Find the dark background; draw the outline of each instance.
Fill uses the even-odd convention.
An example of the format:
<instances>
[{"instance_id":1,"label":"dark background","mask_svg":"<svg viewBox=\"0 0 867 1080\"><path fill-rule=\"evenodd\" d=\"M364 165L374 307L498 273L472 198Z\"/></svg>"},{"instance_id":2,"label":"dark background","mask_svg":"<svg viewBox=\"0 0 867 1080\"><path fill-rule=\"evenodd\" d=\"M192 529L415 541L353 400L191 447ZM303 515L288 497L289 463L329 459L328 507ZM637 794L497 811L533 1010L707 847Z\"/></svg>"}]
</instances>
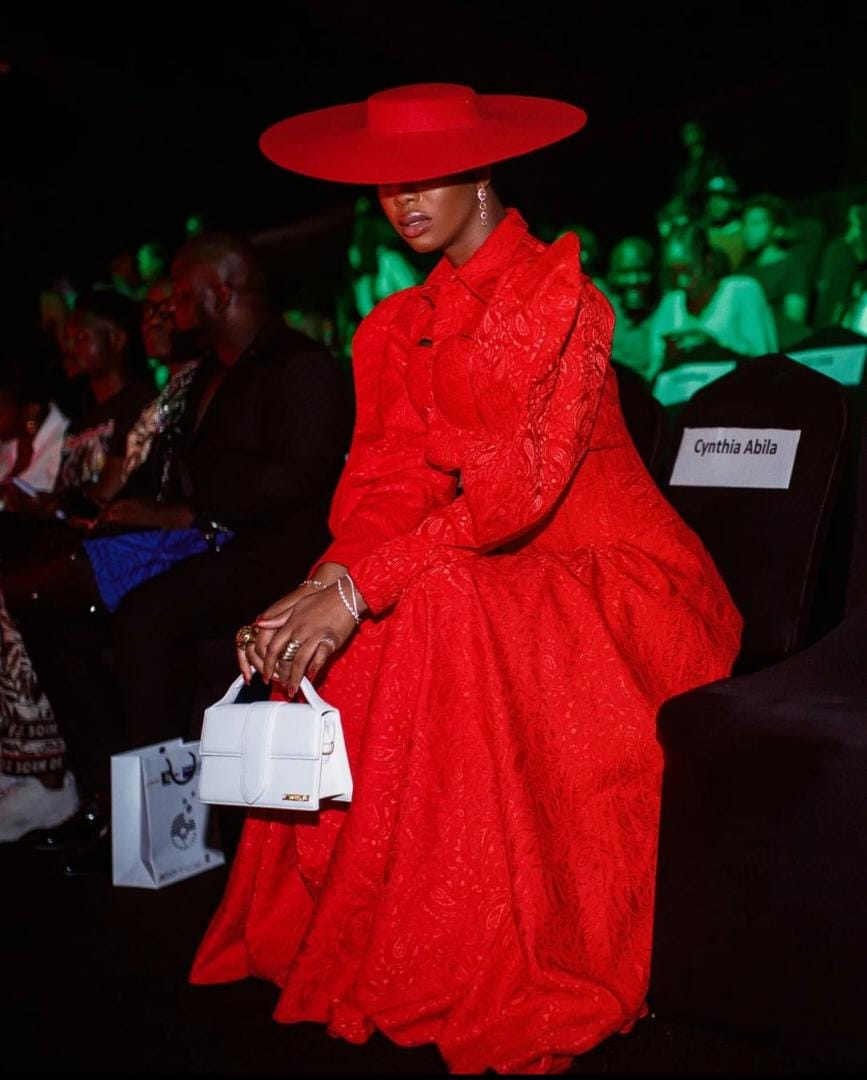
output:
<instances>
[{"instance_id":1,"label":"dark background","mask_svg":"<svg viewBox=\"0 0 867 1080\"><path fill-rule=\"evenodd\" d=\"M339 0L302 0L280 4L6 5L0 18L0 59L10 68L0 79L0 145L3 157L0 226L0 286L17 314L32 292L63 271L79 278L101 274L109 257L154 235L176 243L188 214L203 209L212 225L258 232L345 218L357 191L288 174L261 157L256 140L267 125L296 112L363 98L388 86L420 81L466 82L481 92L527 93L562 98L585 106L591 119L581 136L498 168L496 181L508 204L517 204L532 222L589 223L606 245L629 231L653 236L653 210L669 196L681 155L677 131L684 117L701 118L746 192L767 189L795 199L867 181L867 25L862 4L810 3L575 3L544 0L372 4ZM331 256L326 241L298 249L315 270L322 271Z\"/></svg>"}]
</instances>

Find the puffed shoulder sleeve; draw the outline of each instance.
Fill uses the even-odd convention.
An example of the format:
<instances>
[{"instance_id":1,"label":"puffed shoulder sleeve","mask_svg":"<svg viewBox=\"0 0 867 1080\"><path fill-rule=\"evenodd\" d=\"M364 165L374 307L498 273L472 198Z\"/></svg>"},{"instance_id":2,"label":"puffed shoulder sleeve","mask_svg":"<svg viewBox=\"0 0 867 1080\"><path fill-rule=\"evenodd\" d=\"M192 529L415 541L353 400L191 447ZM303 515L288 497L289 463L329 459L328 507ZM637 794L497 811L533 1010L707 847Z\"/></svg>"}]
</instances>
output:
<instances>
[{"instance_id":1,"label":"puffed shoulder sleeve","mask_svg":"<svg viewBox=\"0 0 867 1080\"><path fill-rule=\"evenodd\" d=\"M412 531L434 508L446 504L454 497L456 479L430 466L425 459L426 424L413 405L406 387L406 364L412 342L411 331L422 300L417 289L407 289L382 301L360 325L353 343L353 368L356 396L356 420L350 451L332 502L329 525L334 540L321 559L349 565L389 539Z\"/></svg>"},{"instance_id":2,"label":"puffed shoulder sleeve","mask_svg":"<svg viewBox=\"0 0 867 1080\"><path fill-rule=\"evenodd\" d=\"M492 411L483 433L467 451L461 475L463 492L446 507L435 509L409 532L384 542L349 568L369 608L376 614L393 604L412 577L435 564L462 557L468 552L487 552L520 537L545 520L571 482L587 450L600 403L610 356L613 314L607 300L580 271L575 237L565 237L547 251L516 284L497 290L470 345L479 352L473 365L490 379L493 394L502 393L503 408Z\"/></svg>"}]
</instances>

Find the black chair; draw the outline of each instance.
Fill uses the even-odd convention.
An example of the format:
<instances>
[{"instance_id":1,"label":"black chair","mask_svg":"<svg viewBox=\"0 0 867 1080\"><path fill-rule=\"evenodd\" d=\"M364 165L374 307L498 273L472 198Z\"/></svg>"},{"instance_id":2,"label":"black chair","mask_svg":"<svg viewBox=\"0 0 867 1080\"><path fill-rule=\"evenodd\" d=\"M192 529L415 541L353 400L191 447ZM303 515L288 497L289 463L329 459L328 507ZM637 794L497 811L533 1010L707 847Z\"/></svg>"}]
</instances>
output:
<instances>
[{"instance_id":1,"label":"black chair","mask_svg":"<svg viewBox=\"0 0 867 1080\"><path fill-rule=\"evenodd\" d=\"M867 414L867 381L864 361L867 350L867 337L841 327L826 327L785 350L790 357L804 363L823 374L846 380L843 386L849 412L849 429L845 461L835 508L830 521L824 555L817 580L809 639L816 640L838 624L843 615L853 536L855 511L856 468L861 419ZM860 382L853 381L858 375L859 364L861 368Z\"/></svg>"},{"instance_id":2,"label":"black chair","mask_svg":"<svg viewBox=\"0 0 867 1080\"><path fill-rule=\"evenodd\" d=\"M810 647L763 671L718 682L666 702L659 714L659 736L665 759L650 1003L659 1016L756 1036L826 1061L853 1066L867 1066L867 1025L862 1014L867 993L867 504L867 426L861 443L858 512L847 614L839 626Z\"/></svg>"},{"instance_id":3,"label":"black chair","mask_svg":"<svg viewBox=\"0 0 867 1080\"><path fill-rule=\"evenodd\" d=\"M781 355L771 355L750 361L698 392L680 413L673 435L671 456L673 461L686 428L796 429L801 432L788 489L667 485L667 498L706 544L744 617L746 629L736 671L755 670L788 656L806 643L816 577L843 464L847 409L842 386Z\"/></svg>"},{"instance_id":4,"label":"black chair","mask_svg":"<svg viewBox=\"0 0 867 1080\"><path fill-rule=\"evenodd\" d=\"M664 460L666 422L663 407L652 395L646 381L633 370L613 360L611 366L617 377L619 397L626 427L647 470L655 479L659 479Z\"/></svg>"}]
</instances>

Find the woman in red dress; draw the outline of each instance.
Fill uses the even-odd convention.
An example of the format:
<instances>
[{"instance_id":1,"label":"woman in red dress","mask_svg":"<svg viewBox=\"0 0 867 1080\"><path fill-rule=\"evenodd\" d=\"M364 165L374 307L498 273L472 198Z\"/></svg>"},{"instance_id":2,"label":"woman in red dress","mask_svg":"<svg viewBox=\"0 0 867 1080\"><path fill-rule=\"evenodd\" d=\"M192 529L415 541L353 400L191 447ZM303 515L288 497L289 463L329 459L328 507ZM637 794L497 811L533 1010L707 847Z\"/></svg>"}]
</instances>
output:
<instances>
[{"instance_id":1,"label":"woman in red dress","mask_svg":"<svg viewBox=\"0 0 867 1080\"><path fill-rule=\"evenodd\" d=\"M307 582L259 617L257 639L240 653L246 677L256 668L294 693L303 674L323 671L321 694L341 710L354 776L353 804L310 815L282 812L249 815L227 892L196 957L192 978L201 984L258 975L281 987L276 1020L326 1022L331 1033L361 1043L377 1028L403 1046L435 1041L452 1072L552 1072L641 1016L648 982L661 767L654 717L666 698L727 674L738 650L741 621L710 558L648 477L624 425L609 357L613 317L607 302L581 270L577 239L568 234L549 248L532 237L517 211L504 210L490 182L489 163L546 145L581 128L582 110L543 99L475 95L468 88L437 84L388 90L361 103L285 120L263 136L263 151L286 168L338 181L376 183L384 213L415 252L444 252L427 282L387 298L364 320L353 343L358 415L353 444L332 508L333 543Z\"/></svg>"}]
</instances>

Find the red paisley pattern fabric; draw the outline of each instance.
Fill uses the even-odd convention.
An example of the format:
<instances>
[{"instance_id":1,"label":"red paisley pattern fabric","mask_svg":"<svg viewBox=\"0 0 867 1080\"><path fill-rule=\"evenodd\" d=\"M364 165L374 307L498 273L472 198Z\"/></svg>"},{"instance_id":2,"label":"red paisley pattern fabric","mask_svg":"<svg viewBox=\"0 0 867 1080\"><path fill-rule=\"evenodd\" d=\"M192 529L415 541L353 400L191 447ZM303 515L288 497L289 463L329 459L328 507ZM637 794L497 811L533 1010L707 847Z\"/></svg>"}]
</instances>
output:
<instances>
[{"instance_id":1,"label":"red paisley pattern fabric","mask_svg":"<svg viewBox=\"0 0 867 1080\"><path fill-rule=\"evenodd\" d=\"M475 255L458 270L443 260L425 283L380 303L358 331L354 352L358 413L352 449L332 507L333 544L324 557L347 564L373 613L328 671L320 692L341 709L355 780L353 805L310 815L286 812L249 815L226 895L199 950L191 977L202 984L260 975L281 987L276 1020L323 1022L336 1035L361 1043L377 1028L403 1046L435 1041L452 1072L552 1073L641 1015L648 981L661 765L654 718L664 699L728 673L739 646L741 621L709 556L649 479L624 427L608 359L613 321L608 303L581 272L574 236L547 248L529 236L521 217L511 210Z\"/></svg>"}]
</instances>

